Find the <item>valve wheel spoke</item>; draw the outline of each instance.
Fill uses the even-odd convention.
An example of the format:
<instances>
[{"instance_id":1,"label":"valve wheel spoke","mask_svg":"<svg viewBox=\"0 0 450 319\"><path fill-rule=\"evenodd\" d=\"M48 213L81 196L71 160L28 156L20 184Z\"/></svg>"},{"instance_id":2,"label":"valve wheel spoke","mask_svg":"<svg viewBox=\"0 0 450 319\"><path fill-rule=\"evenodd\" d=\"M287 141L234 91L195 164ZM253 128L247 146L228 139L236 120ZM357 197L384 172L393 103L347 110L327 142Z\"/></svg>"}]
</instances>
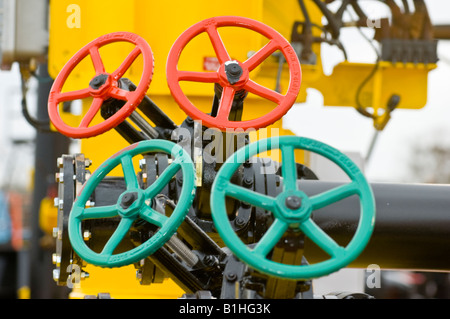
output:
<instances>
[{"instance_id":1,"label":"valve wheel spoke","mask_svg":"<svg viewBox=\"0 0 450 319\"><path fill-rule=\"evenodd\" d=\"M246 60L246 61L242 63L248 68L249 72L256 68L258 66L272 54L277 50L279 46L276 41L272 40L270 40L267 44L254 54Z\"/></svg>"},{"instance_id":2,"label":"valve wheel spoke","mask_svg":"<svg viewBox=\"0 0 450 319\"><path fill-rule=\"evenodd\" d=\"M216 117L219 120L224 121L228 121L228 119L233 103L234 96L235 94L235 90L231 87L224 87L222 93L221 99L219 104L218 113Z\"/></svg>"},{"instance_id":3,"label":"valve wheel spoke","mask_svg":"<svg viewBox=\"0 0 450 319\"><path fill-rule=\"evenodd\" d=\"M118 216L118 211L116 205L110 205L106 206L103 206L84 208L80 216L80 220L88 219L109 218Z\"/></svg>"},{"instance_id":4,"label":"valve wheel spoke","mask_svg":"<svg viewBox=\"0 0 450 319\"><path fill-rule=\"evenodd\" d=\"M187 71L178 71L178 80L181 81L201 82L202 83L218 83L219 81L219 76L217 72L207 72Z\"/></svg>"},{"instance_id":5,"label":"valve wheel spoke","mask_svg":"<svg viewBox=\"0 0 450 319\"><path fill-rule=\"evenodd\" d=\"M135 171L133 165L132 158L133 157L129 155L121 157L121 161L122 169L124 174L125 182L127 186L127 189L130 190L139 188L138 182Z\"/></svg>"},{"instance_id":6,"label":"valve wheel spoke","mask_svg":"<svg viewBox=\"0 0 450 319\"><path fill-rule=\"evenodd\" d=\"M284 95L281 94L275 91L261 85L249 79L245 85L244 84L244 89L248 91L249 92L278 104L282 102Z\"/></svg>"},{"instance_id":7,"label":"valve wheel spoke","mask_svg":"<svg viewBox=\"0 0 450 319\"><path fill-rule=\"evenodd\" d=\"M342 257L345 252L345 249L339 245L327 234L318 226L310 219L308 219L302 223L301 222L300 228L305 235L309 238L315 243L330 256L336 258Z\"/></svg>"},{"instance_id":8,"label":"valve wheel spoke","mask_svg":"<svg viewBox=\"0 0 450 319\"><path fill-rule=\"evenodd\" d=\"M90 108L83 118L79 125L79 128L87 128L94 118L100 109L103 103L103 99L98 97L94 98Z\"/></svg>"},{"instance_id":9,"label":"valve wheel spoke","mask_svg":"<svg viewBox=\"0 0 450 319\"><path fill-rule=\"evenodd\" d=\"M165 187L181 168L181 159L177 158L167 167L164 170L155 182L144 190L145 198L149 199L154 197Z\"/></svg>"},{"instance_id":10,"label":"valve wheel spoke","mask_svg":"<svg viewBox=\"0 0 450 319\"><path fill-rule=\"evenodd\" d=\"M161 228L162 227L166 224L169 219L169 218L148 206L146 206L141 210L140 215L140 217L146 221Z\"/></svg>"},{"instance_id":11,"label":"valve wheel spoke","mask_svg":"<svg viewBox=\"0 0 450 319\"><path fill-rule=\"evenodd\" d=\"M122 218L119 223L119 224L113 234L109 239L100 254L103 255L112 255L114 251L126 235L130 229L135 219L136 218L131 218L125 217L127 218Z\"/></svg>"},{"instance_id":12,"label":"valve wheel spoke","mask_svg":"<svg viewBox=\"0 0 450 319\"><path fill-rule=\"evenodd\" d=\"M110 97L120 100L127 101L131 100L132 96L135 93L132 91L127 91L123 89L117 88L119 87L112 86L108 92Z\"/></svg>"},{"instance_id":13,"label":"valve wheel spoke","mask_svg":"<svg viewBox=\"0 0 450 319\"><path fill-rule=\"evenodd\" d=\"M230 60L232 60L231 59L225 47L223 42L217 29L218 28L214 26L210 26L210 27L206 29L206 31L210 39L220 64L222 64Z\"/></svg>"},{"instance_id":14,"label":"valve wheel spoke","mask_svg":"<svg viewBox=\"0 0 450 319\"><path fill-rule=\"evenodd\" d=\"M269 196L255 192L240 186L228 182L224 187L226 195L239 200L247 203L254 206L270 211L274 211L276 206L276 200Z\"/></svg>"},{"instance_id":15,"label":"valve wheel spoke","mask_svg":"<svg viewBox=\"0 0 450 319\"><path fill-rule=\"evenodd\" d=\"M297 168L295 159L294 148L292 145L280 145L282 156L282 162L281 169L282 167L283 187L284 191L291 190L297 190Z\"/></svg>"},{"instance_id":16,"label":"valve wheel spoke","mask_svg":"<svg viewBox=\"0 0 450 319\"><path fill-rule=\"evenodd\" d=\"M72 91L67 92L55 93L54 96L58 104L59 103L67 101L76 100L91 97L90 93L89 88L84 88L86 89L83 89Z\"/></svg>"},{"instance_id":17,"label":"valve wheel spoke","mask_svg":"<svg viewBox=\"0 0 450 319\"><path fill-rule=\"evenodd\" d=\"M105 68L103 62L99 53L99 47L97 46L92 46L89 50L90 56L95 70L97 75L105 72Z\"/></svg>"},{"instance_id":18,"label":"valve wheel spoke","mask_svg":"<svg viewBox=\"0 0 450 319\"><path fill-rule=\"evenodd\" d=\"M142 52L140 48L136 46L117 69L111 74L112 78L117 81L118 80L123 76L133 63L135 60L141 53Z\"/></svg>"},{"instance_id":19,"label":"valve wheel spoke","mask_svg":"<svg viewBox=\"0 0 450 319\"><path fill-rule=\"evenodd\" d=\"M286 231L288 229L289 225L280 219L275 219L272 224L263 236L258 242L255 247L252 251L253 254L257 254L265 258L269 252L274 248L277 243L281 238Z\"/></svg>"}]
</instances>

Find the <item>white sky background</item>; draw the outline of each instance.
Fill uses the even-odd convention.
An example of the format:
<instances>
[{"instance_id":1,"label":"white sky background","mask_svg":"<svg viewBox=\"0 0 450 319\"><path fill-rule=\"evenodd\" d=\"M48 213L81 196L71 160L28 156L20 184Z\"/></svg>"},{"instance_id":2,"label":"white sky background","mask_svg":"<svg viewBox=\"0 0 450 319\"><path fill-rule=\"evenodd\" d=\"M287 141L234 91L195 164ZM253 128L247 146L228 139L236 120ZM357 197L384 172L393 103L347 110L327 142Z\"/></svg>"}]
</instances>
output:
<instances>
[{"instance_id":1,"label":"white sky background","mask_svg":"<svg viewBox=\"0 0 450 319\"><path fill-rule=\"evenodd\" d=\"M408 174L407 167L412 159L409 147L417 142L426 143L442 141L450 141L450 61L450 41L439 41L438 54L441 60L438 64L438 68L429 73L427 106L420 110L395 110L385 130L380 133L369 164L365 168L368 179L372 181L399 182L414 182L414 178ZM308 99L306 103L294 105L285 119L285 126L294 131L297 135L309 137L331 145L344 152L358 152L365 156L374 132L372 121L362 116L352 108L324 107L321 93L312 90L308 92ZM11 139L34 139L34 130L22 117L20 103L20 81L18 68L16 64L12 70L0 72L0 188L10 181L21 188L29 186L34 160L34 146L21 146L12 148ZM354 29L343 30L342 40L352 62L375 62L375 55L365 39ZM427 5L433 24L450 24L450 0L429 0ZM334 47L323 45L322 57L326 72L331 72L333 66L342 60L342 53ZM371 18L377 18L386 14L386 10L374 1L363 1L363 6L373 6L368 13ZM36 100L34 91L37 83L34 79L30 84L28 99L30 111L34 115ZM367 29L367 34L371 36L371 31Z\"/></svg>"}]
</instances>

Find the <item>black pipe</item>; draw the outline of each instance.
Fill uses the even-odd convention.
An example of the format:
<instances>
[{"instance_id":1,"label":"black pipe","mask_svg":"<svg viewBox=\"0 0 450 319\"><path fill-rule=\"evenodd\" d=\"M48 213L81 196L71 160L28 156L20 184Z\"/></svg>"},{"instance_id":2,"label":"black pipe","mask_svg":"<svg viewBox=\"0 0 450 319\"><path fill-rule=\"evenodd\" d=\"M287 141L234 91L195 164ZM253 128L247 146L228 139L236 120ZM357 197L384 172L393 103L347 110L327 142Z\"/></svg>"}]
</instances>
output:
<instances>
[{"instance_id":1,"label":"black pipe","mask_svg":"<svg viewBox=\"0 0 450 319\"><path fill-rule=\"evenodd\" d=\"M403 184L373 183L372 187L376 203L376 209L375 228L369 243L364 251L350 266L360 268L365 268L371 264L376 264L384 269L398 269L440 271L450 271L450 185L422 184ZM357 196L353 196L313 212L313 220L331 237L339 244L344 245L352 238L359 219L359 200ZM338 183L302 180L298 183L302 190L309 195L317 194L342 184ZM330 258L308 240L305 244L305 255L311 263Z\"/></svg>"}]
</instances>

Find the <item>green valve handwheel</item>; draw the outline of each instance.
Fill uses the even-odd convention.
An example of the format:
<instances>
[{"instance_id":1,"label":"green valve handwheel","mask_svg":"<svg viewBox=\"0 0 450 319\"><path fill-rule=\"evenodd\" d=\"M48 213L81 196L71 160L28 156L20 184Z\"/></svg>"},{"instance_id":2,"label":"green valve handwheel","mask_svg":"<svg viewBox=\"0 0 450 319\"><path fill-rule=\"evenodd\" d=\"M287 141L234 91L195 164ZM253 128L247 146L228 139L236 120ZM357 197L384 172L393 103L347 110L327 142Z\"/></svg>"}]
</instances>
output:
<instances>
[{"instance_id":1,"label":"green valve handwheel","mask_svg":"<svg viewBox=\"0 0 450 319\"><path fill-rule=\"evenodd\" d=\"M367 244L373 231L375 219L375 202L371 188L360 170L348 157L337 150L323 143L307 138L295 136L281 136L257 141L242 148L228 158L219 171L213 184L211 195L212 216L216 229L226 245L236 256L251 267L265 274L277 277L296 280L316 278L332 273L346 266L356 258L363 250ZM308 196L297 187L297 172L294 151L297 149L314 152L325 157L337 164L350 178L351 182L335 188L313 196ZM256 155L265 151L279 149L281 153L281 169L283 184L282 192L275 197L267 196L229 182L239 166ZM311 219L311 212L353 195L358 195L360 203L360 217L357 229L353 237L346 247L340 246ZM227 196L263 209L272 213L274 220L262 238L251 248L243 243L230 225L225 206L225 200ZM291 265L272 261L268 255L289 228L301 231L318 246L331 257L315 264L299 265Z\"/></svg>"},{"instance_id":2,"label":"green valve handwheel","mask_svg":"<svg viewBox=\"0 0 450 319\"><path fill-rule=\"evenodd\" d=\"M163 140L150 140L133 144L120 151L108 159L92 174L83 187L79 195L74 202L70 215L68 228L70 241L75 252L86 262L103 267L118 267L134 263L152 254L166 243L176 231L184 219L195 195L195 175L194 166L188 154L177 144ZM116 204L96 207L86 207L86 203L97 186L105 177L108 173L121 164L127 190L120 195ZM156 181L145 189L141 189L133 166L132 157L146 153L164 153L172 156L173 161L163 172ZM109 218L120 216L120 221L117 227L105 245L101 252L97 253L90 249L83 240L81 221L89 219ZM175 208L170 217L165 216L150 207L151 200L164 188L181 168L183 179L183 186ZM114 251L128 232L133 223L138 218L158 227L158 231L151 237L140 245L128 251L114 254Z\"/></svg>"}]
</instances>

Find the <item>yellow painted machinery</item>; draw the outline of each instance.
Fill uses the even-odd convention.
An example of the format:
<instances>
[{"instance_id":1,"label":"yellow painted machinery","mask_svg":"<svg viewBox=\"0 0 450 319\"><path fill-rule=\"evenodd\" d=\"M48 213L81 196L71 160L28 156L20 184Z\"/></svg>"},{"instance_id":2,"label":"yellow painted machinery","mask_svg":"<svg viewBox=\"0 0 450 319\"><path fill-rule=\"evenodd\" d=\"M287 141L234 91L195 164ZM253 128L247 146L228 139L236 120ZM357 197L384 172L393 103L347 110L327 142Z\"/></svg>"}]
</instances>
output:
<instances>
[{"instance_id":1,"label":"yellow painted machinery","mask_svg":"<svg viewBox=\"0 0 450 319\"><path fill-rule=\"evenodd\" d=\"M45 229L58 216L52 232L56 239L54 279L58 285L71 287L71 298L98 297L105 293L117 298L314 298L311 280L335 272L348 265L367 266L363 252L374 230L376 195L360 170L346 155L321 142L297 136L283 127L283 118L294 104L306 102L308 88L322 92L325 106L351 107L371 119L376 130L383 130L395 108L420 109L427 103L427 73L437 66L436 46L426 9L420 1L400 14L395 3L385 1L392 12L391 19L370 20L357 1L288 0L212 1L81 1L50 0L48 71L54 81L47 101L52 130L79 142L76 152L59 156L56 177L58 190L54 210L43 208ZM348 60L346 49L340 41L340 32L344 27L373 28L380 50L374 63L355 63ZM333 161L349 177L349 184L323 185L308 165L312 152ZM352 198L351 235L345 230L333 239L333 230L312 217L325 215L341 202L347 203ZM328 76L324 73L321 52L322 43L338 47L343 59ZM356 18L344 22L343 15L351 11ZM385 258L387 266L394 264L390 258ZM381 210L381 220L389 213Z\"/></svg>"}]
</instances>

